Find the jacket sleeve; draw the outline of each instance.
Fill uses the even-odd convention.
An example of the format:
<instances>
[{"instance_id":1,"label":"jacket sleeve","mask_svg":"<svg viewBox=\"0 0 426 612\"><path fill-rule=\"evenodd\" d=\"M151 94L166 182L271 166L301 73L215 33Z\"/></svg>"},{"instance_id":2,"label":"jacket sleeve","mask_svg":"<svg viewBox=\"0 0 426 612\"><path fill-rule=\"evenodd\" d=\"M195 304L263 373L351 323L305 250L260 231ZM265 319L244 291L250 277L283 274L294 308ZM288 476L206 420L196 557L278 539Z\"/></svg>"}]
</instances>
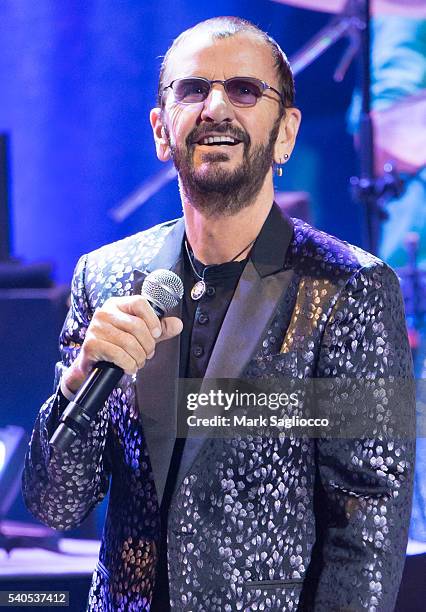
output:
<instances>
[{"instance_id":1,"label":"jacket sleeve","mask_svg":"<svg viewBox=\"0 0 426 612\"><path fill-rule=\"evenodd\" d=\"M82 345L92 314L87 298L85 286L86 255L79 260L73 277L70 308L61 333L60 342L61 361L56 365L55 380L56 392L43 405L37 417L27 452L23 474L22 487L24 499L28 508L39 520L56 529L65 530L79 525L90 512L96 503L103 499L108 489L109 481L108 457L105 448L108 430L108 411L105 405L91 425L87 438L75 440L69 450L63 453L58 453L49 446L49 439L57 427L61 413L67 404L59 389L61 375L75 359Z\"/></svg>"},{"instance_id":2,"label":"jacket sleeve","mask_svg":"<svg viewBox=\"0 0 426 612\"><path fill-rule=\"evenodd\" d=\"M410 515L415 444L415 400L411 353L407 337L404 311L398 279L389 267L379 262L356 273L341 292L326 327L319 359L318 376L327 380L327 409L334 423L335 437L317 439L317 545L311 569L316 574L317 586L314 595L314 612L352 612L363 610L374 612L391 612L394 608L404 564Z\"/></svg>"}]
</instances>

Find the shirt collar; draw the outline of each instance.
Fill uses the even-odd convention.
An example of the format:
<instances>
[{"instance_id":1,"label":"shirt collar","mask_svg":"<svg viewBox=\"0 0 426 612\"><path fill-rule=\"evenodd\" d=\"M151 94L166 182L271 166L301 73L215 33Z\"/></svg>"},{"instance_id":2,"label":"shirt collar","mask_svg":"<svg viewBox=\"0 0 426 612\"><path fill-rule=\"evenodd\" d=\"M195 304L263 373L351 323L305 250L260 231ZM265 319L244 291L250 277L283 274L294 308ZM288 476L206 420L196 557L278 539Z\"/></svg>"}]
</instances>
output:
<instances>
[{"instance_id":1,"label":"shirt collar","mask_svg":"<svg viewBox=\"0 0 426 612\"><path fill-rule=\"evenodd\" d=\"M288 248L293 237L294 229L294 225L291 219L281 209L276 202L273 202L269 213L251 250L250 258L260 276L263 277L273 274L284 268ZM186 248L182 239L182 252ZM196 265L199 263L195 260ZM242 263L240 262L231 262L234 263Z\"/></svg>"}]
</instances>

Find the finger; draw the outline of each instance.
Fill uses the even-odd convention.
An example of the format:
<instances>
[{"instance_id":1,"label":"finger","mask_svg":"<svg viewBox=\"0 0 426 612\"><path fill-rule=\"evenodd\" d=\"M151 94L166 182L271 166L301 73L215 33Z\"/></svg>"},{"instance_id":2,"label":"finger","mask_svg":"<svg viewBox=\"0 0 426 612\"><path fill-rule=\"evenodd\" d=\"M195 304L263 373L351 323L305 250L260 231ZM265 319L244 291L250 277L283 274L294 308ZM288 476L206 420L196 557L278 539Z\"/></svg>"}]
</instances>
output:
<instances>
[{"instance_id":1,"label":"finger","mask_svg":"<svg viewBox=\"0 0 426 612\"><path fill-rule=\"evenodd\" d=\"M133 336L139 343L146 355L150 355L155 349L155 341L144 319L134 315L128 314L115 307L109 309L96 311L93 321L91 329L97 333L101 334L112 326L118 330L125 332Z\"/></svg>"},{"instance_id":2,"label":"finger","mask_svg":"<svg viewBox=\"0 0 426 612\"><path fill-rule=\"evenodd\" d=\"M158 342L172 338L176 336L182 332L183 327L183 323L179 318L175 317L164 317L161 321L162 329L162 333L160 337L157 341Z\"/></svg>"},{"instance_id":3,"label":"finger","mask_svg":"<svg viewBox=\"0 0 426 612\"><path fill-rule=\"evenodd\" d=\"M154 338L158 338L161 334L161 324L159 318L147 300L139 295L134 296L128 296L117 301L118 308L124 312L142 318L145 322L151 334Z\"/></svg>"},{"instance_id":4,"label":"finger","mask_svg":"<svg viewBox=\"0 0 426 612\"><path fill-rule=\"evenodd\" d=\"M137 339L131 334L121 330L108 323L104 323L100 324L95 322L91 328L89 327L83 346L86 355L94 362L101 360L110 360L111 356L100 355L100 347L105 347L105 342L109 346L116 347L125 352L134 360L139 368L144 366L147 355L147 351L142 347Z\"/></svg>"},{"instance_id":5,"label":"finger","mask_svg":"<svg viewBox=\"0 0 426 612\"><path fill-rule=\"evenodd\" d=\"M104 340L97 339L95 349L90 343L90 341L86 351L83 343L82 351L84 349L83 362L83 366L86 370L90 368L100 361L105 361L113 363L123 369L126 374L133 375L142 367L126 350L121 347Z\"/></svg>"}]
</instances>

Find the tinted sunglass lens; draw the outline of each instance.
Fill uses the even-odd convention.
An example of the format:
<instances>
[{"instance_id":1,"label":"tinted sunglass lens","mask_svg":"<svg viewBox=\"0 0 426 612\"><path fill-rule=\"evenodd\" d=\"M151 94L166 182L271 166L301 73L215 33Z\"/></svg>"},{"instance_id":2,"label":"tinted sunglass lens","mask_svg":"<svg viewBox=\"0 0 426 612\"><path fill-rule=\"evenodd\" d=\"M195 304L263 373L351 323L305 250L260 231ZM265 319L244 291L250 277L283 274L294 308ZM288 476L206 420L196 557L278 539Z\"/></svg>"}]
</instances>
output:
<instances>
[{"instance_id":1,"label":"tinted sunglass lens","mask_svg":"<svg viewBox=\"0 0 426 612\"><path fill-rule=\"evenodd\" d=\"M263 91L260 82L258 82L246 79L234 78L236 79L229 79L226 83L226 91L231 101L236 104L244 106L253 106L262 95Z\"/></svg>"},{"instance_id":2,"label":"tinted sunglass lens","mask_svg":"<svg viewBox=\"0 0 426 612\"><path fill-rule=\"evenodd\" d=\"M173 87L174 94L176 101L184 103L195 103L204 101L208 96L210 89L210 85L208 82L201 79L193 78L186 78L184 79L180 79L174 82Z\"/></svg>"}]
</instances>

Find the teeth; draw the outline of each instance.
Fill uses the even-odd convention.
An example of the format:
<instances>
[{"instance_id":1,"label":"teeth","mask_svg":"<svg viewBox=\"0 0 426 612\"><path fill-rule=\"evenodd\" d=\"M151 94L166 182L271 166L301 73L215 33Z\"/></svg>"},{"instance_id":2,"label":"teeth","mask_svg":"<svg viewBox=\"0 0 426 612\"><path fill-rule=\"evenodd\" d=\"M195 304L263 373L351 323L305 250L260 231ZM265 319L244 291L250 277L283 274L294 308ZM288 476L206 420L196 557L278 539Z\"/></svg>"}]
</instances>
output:
<instances>
[{"instance_id":1,"label":"teeth","mask_svg":"<svg viewBox=\"0 0 426 612\"><path fill-rule=\"evenodd\" d=\"M209 137L204 138L199 142L204 145L208 144L225 143L235 144L237 141L233 138L229 136L211 136Z\"/></svg>"}]
</instances>

